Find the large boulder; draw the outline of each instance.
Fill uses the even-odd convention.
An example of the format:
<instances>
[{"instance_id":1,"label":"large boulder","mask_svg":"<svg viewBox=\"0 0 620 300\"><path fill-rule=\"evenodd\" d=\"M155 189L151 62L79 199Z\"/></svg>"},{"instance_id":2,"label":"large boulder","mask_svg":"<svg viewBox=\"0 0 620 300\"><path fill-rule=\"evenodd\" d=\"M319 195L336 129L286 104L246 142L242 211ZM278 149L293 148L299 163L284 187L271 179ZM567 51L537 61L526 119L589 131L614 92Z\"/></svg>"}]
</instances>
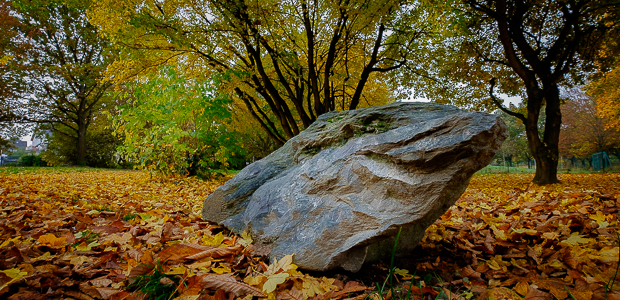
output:
<instances>
[{"instance_id":1,"label":"large boulder","mask_svg":"<svg viewBox=\"0 0 620 300\"><path fill-rule=\"evenodd\" d=\"M409 102L347 111L326 113L318 118L311 126L267 157L248 166L232 179L212 193L204 202L202 214L204 219L222 224L237 233L248 231L259 246L270 251L270 257L278 258L295 253L294 262L303 269L322 271L339 267L355 272L367 261L375 260L391 253L396 233L402 227L398 253L403 254L417 245L427 228L451 206L465 190L472 175L490 162L506 137L506 127L498 117L487 113L462 111L454 107L429 103Z\"/></svg>"}]
</instances>

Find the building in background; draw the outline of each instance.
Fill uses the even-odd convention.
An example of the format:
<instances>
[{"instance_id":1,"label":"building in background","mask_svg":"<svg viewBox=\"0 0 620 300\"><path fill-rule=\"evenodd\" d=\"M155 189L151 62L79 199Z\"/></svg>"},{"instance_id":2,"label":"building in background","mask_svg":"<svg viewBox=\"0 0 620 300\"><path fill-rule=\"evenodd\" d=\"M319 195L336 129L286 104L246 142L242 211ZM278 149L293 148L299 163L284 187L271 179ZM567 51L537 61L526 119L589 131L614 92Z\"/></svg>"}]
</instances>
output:
<instances>
[{"instance_id":1,"label":"building in background","mask_svg":"<svg viewBox=\"0 0 620 300\"><path fill-rule=\"evenodd\" d=\"M21 141L16 141L15 144L15 148L18 149L26 149L27 147L27 141L25 141L19 140Z\"/></svg>"},{"instance_id":2,"label":"building in background","mask_svg":"<svg viewBox=\"0 0 620 300\"><path fill-rule=\"evenodd\" d=\"M49 130L44 130L40 131L38 130L33 133L33 134L31 138L31 146L26 147L26 150L31 152L35 154L39 154L47 148L47 141L49 136L51 136L51 131Z\"/></svg>"}]
</instances>

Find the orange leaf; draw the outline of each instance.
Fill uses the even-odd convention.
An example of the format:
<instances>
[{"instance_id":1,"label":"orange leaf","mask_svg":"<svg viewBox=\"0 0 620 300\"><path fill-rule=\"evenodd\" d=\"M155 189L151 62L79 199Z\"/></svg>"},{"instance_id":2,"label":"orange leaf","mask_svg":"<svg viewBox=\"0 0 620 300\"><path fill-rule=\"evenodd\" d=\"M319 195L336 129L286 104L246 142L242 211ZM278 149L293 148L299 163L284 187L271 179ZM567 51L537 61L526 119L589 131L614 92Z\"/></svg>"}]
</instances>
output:
<instances>
[{"instance_id":1,"label":"orange leaf","mask_svg":"<svg viewBox=\"0 0 620 300\"><path fill-rule=\"evenodd\" d=\"M57 238L54 234L48 233L41 236L36 240L43 245L48 246L52 248L61 248L65 246L66 241L66 237L62 236Z\"/></svg>"},{"instance_id":2,"label":"orange leaf","mask_svg":"<svg viewBox=\"0 0 620 300\"><path fill-rule=\"evenodd\" d=\"M167 247L161 251L158 255L159 259L162 261L174 260L178 260L183 259L201 252L204 251L186 244L177 244L173 246ZM215 247L210 247L213 248Z\"/></svg>"}]
</instances>

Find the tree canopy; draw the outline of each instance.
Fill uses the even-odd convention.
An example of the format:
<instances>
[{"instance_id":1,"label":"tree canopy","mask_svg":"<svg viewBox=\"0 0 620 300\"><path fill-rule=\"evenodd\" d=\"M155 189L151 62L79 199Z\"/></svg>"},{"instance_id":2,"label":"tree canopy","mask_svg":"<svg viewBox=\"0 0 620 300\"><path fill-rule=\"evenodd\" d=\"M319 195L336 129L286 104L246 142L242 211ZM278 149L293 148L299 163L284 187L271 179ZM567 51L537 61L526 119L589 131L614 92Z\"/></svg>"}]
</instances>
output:
<instances>
[{"instance_id":1,"label":"tree canopy","mask_svg":"<svg viewBox=\"0 0 620 300\"><path fill-rule=\"evenodd\" d=\"M95 27L89 23L85 14L89 1L56 1L18 0L12 2L10 17L13 37L6 41L7 49L20 49L22 52L14 51L6 61L6 75L10 80L11 86L3 89L3 98L9 105L11 114L19 116L19 121L49 124L55 133L68 136L76 145L75 163L84 163L86 154L86 134L93 117L103 105L104 93L111 84L99 80L109 61L109 42L99 36Z\"/></svg>"},{"instance_id":2,"label":"tree canopy","mask_svg":"<svg viewBox=\"0 0 620 300\"><path fill-rule=\"evenodd\" d=\"M614 153L620 148L620 131L608 125L616 121L601 116L597 103L600 99L594 98L585 94L578 88L574 88L567 91L565 97L567 98L562 106L563 123L560 138L560 154L567 156L574 156L580 158L588 157L595 153L604 151Z\"/></svg>"},{"instance_id":3,"label":"tree canopy","mask_svg":"<svg viewBox=\"0 0 620 300\"><path fill-rule=\"evenodd\" d=\"M598 78L590 82L587 87L588 93L597 99L597 110L600 117L605 118L609 120L608 126L613 127L620 130L620 64L617 64L616 67L609 71L604 73Z\"/></svg>"},{"instance_id":4,"label":"tree canopy","mask_svg":"<svg viewBox=\"0 0 620 300\"><path fill-rule=\"evenodd\" d=\"M172 1L161 2L114 0L97 0L90 13L91 18L109 38L126 50L124 55L111 66L109 75L116 81L140 74L157 65L174 62L184 65L187 74L197 73L208 76L215 73L228 73L231 79L220 87L234 97L237 106L243 106L276 144L281 144L308 126L322 113L333 110L354 109L359 106L384 104L393 97L394 86L384 77L385 73L402 67L420 45L419 39L429 32L429 27L433 24L417 3L403 5L398 1L308 1L304 0L286 1Z\"/></svg>"},{"instance_id":5,"label":"tree canopy","mask_svg":"<svg viewBox=\"0 0 620 300\"><path fill-rule=\"evenodd\" d=\"M529 147L537 165L534 183L545 184L557 182L558 147L560 128L562 121L561 110L560 87L585 80L585 72L594 67L593 62L605 48L611 36L618 36L618 23L620 19L620 7L618 1L546 1L501 0L490 2L485 1L465 0L438 7L450 13L450 29L444 36L444 44L436 46L436 55L427 77L438 78L434 80L427 80L423 77L414 78L419 89L423 90L428 97L443 103L447 102L476 109L500 109L506 113L521 120L525 127ZM496 89L505 94L522 96L526 111L514 111L504 106L494 93ZM544 128L539 128L538 123L542 117L545 121Z\"/></svg>"}]
</instances>

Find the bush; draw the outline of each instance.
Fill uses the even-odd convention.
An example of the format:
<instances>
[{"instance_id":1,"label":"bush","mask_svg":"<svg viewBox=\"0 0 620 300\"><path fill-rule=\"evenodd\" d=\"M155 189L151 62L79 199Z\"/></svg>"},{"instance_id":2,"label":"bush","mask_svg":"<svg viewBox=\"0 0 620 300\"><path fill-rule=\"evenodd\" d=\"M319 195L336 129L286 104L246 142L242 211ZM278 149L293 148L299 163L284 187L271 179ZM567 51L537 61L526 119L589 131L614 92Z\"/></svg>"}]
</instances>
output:
<instances>
[{"instance_id":1,"label":"bush","mask_svg":"<svg viewBox=\"0 0 620 300\"><path fill-rule=\"evenodd\" d=\"M134 164L135 168L158 172L167 175L174 174L206 177L223 172L233 165L242 165L243 149L237 146L237 134L227 128L231 118L232 101L225 95L218 91L219 78L208 79L202 78L185 78L171 67L162 69L147 82L136 82L132 87L132 93L119 93L120 101L127 103L119 107L119 112L113 118L115 133L122 138L122 144L118 149L123 160Z\"/></svg>"},{"instance_id":2,"label":"bush","mask_svg":"<svg viewBox=\"0 0 620 300\"><path fill-rule=\"evenodd\" d=\"M42 167L47 166L47 163L43 160L41 155L27 155L20 157L20 158L17 163L18 166L31 166Z\"/></svg>"}]
</instances>

